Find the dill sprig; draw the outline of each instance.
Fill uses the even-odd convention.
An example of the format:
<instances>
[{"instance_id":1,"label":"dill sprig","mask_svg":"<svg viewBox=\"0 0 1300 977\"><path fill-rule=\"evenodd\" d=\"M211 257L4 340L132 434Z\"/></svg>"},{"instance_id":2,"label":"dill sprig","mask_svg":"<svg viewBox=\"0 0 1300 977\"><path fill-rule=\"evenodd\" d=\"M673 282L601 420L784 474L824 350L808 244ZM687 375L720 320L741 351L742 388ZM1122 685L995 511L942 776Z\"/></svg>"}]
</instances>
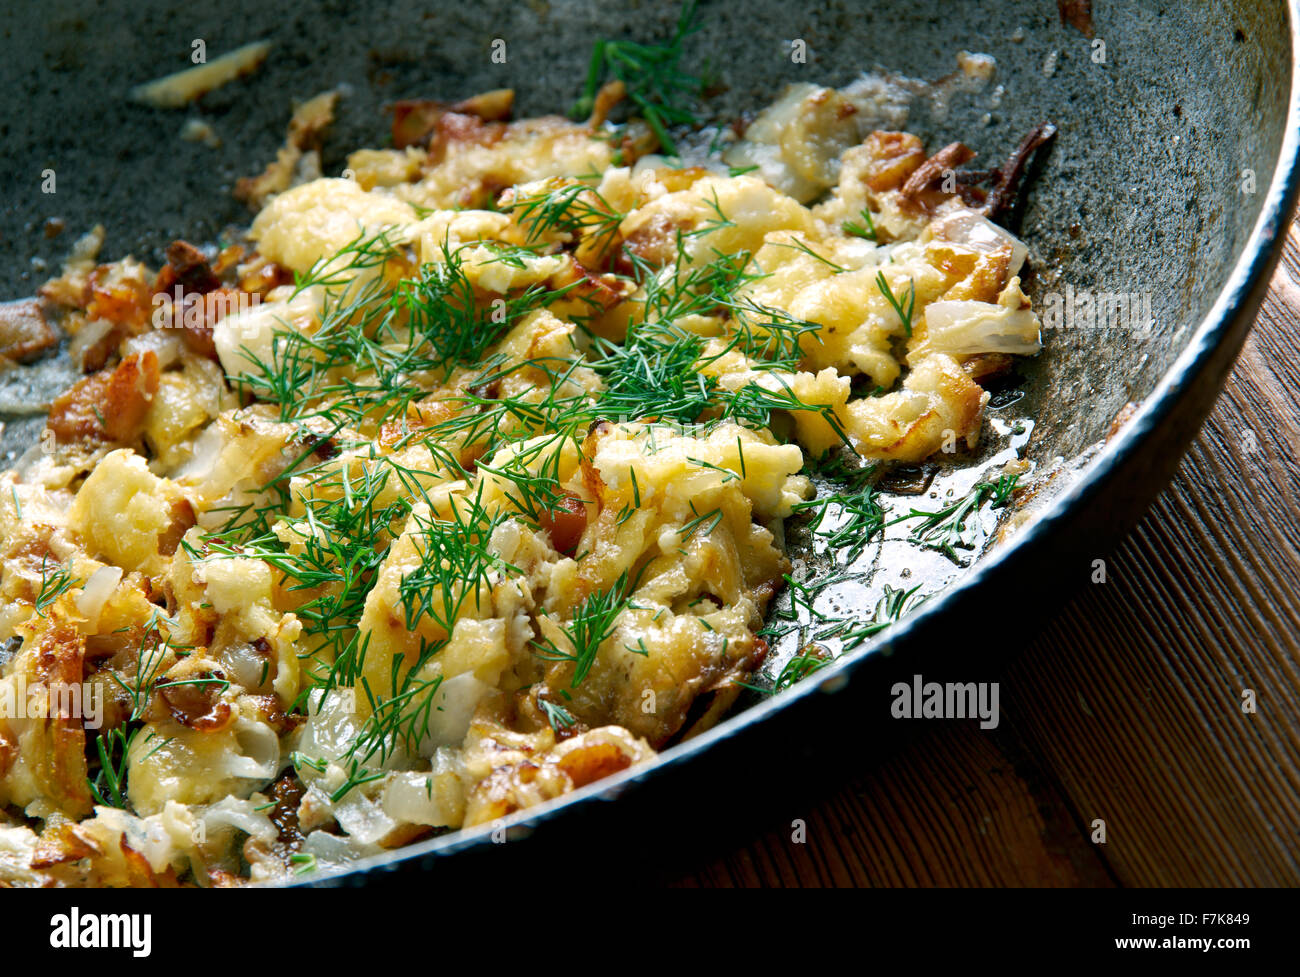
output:
<instances>
[{"instance_id":1,"label":"dill sprig","mask_svg":"<svg viewBox=\"0 0 1300 977\"><path fill-rule=\"evenodd\" d=\"M526 241L530 246L552 232L581 238L597 253L603 253L612 241L626 215L612 207L594 188L582 182L566 183L557 179L547 180L543 187L531 193L514 197L508 208L526 234Z\"/></svg>"},{"instance_id":2,"label":"dill sprig","mask_svg":"<svg viewBox=\"0 0 1300 977\"><path fill-rule=\"evenodd\" d=\"M304 875L312 873L317 870L316 856L310 853L297 853L289 855L289 863L295 876L296 875Z\"/></svg>"},{"instance_id":3,"label":"dill sprig","mask_svg":"<svg viewBox=\"0 0 1300 977\"><path fill-rule=\"evenodd\" d=\"M555 289L539 283L505 297L492 308L473 285L465 266L467 250L483 247L496 255L488 260L522 261L520 247L493 247L477 242L455 246L444 240L435 259L421 264L414 274L394 277L387 273L398 252L385 231L353 240L334 260L321 260L297 287L322 286L324 295L319 327L310 333L290 328L275 330L269 360L243 349L252 368L230 380L254 396L279 405L281 421L322 418L337 426L379 426L388 419L405 417L411 405L423 397L458 366L475 363L524 316L562 300L581 284L577 281Z\"/></svg>"},{"instance_id":4,"label":"dill sprig","mask_svg":"<svg viewBox=\"0 0 1300 977\"><path fill-rule=\"evenodd\" d=\"M796 504L793 508L794 513L812 513L807 526L810 531L826 541L827 548L840 555L850 564L856 562L866 547L886 526L886 514L875 487L866 480L875 472L875 466L871 466L856 474L857 487L836 492L820 498Z\"/></svg>"},{"instance_id":5,"label":"dill sprig","mask_svg":"<svg viewBox=\"0 0 1300 977\"><path fill-rule=\"evenodd\" d=\"M544 436L513 451L502 465L496 466L481 460L477 463L477 471L490 473L500 479L504 496L526 520L536 526L544 515L555 512L568 497L560 483L560 467L563 446L567 443L580 443L575 427Z\"/></svg>"},{"instance_id":6,"label":"dill sprig","mask_svg":"<svg viewBox=\"0 0 1300 977\"><path fill-rule=\"evenodd\" d=\"M920 588L919 584L910 589L896 588L886 584L873 612L865 621L861 619L840 619L826 623L814 636L818 640L838 639L843 654L852 651L868 640L902 619L905 613L910 611L924 601L924 597L914 599Z\"/></svg>"},{"instance_id":7,"label":"dill sprig","mask_svg":"<svg viewBox=\"0 0 1300 977\"><path fill-rule=\"evenodd\" d=\"M819 413L846 445L850 441L831 405L804 402L779 373L797 369L803 340L820 327L761 305L742 293L743 286L765 276L750 269L751 255L744 251L731 255L715 251L711 260L689 266L682 236L679 232L674 263L655 270L634 256L633 264L642 287L642 317L632 323L622 344L599 340L595 345L593 367L607 384L599 405L603 414L629 420L650 417L686 423L698 422L710 415L759 428L769 427L772 411ZM727 390L702 368L737 350L757 369L773 374L769 383L749 383L735 391ZM705 357L706 338L677 325L687 316L724 314L729 332L718 352ZM717 222L728 222L719 208Z\"/></svg>"},{"instance_id":8,"label":"dill sprig","mask_svg":"<svg viewBox=\"0 0 1300 977\"><path fill-rule=\"evenodd\" d=\"M730 326L734 335L726 350L736 349L753 362L757 368L774 371L795 372L800 368L803 341L817 335L821 328L818 324L794 317L783 311L761 304L747 295L728 299L721 303L731 315Z\"/></svg>"},{"instance_id":9,"label":"dill sprig","mask_svg":"<svg viewBox=\"0 0 1300 977\"><path fill-rule=\"evenodd\" d=\"M878 243L878 234L869 207L863 207L860 213L861 221L847 221L842 223L841 228L846 234L870 240L874 243Z\"/></svg>"},{"instance_id":10,"label":"dill sprig","mask_svg":"<svg viewBox=\"0 0 1300 977\"><path fill-rule=\"evenodd\" d=\"M413 518L416 529L412 537L419 560L418 566L403 577L399 585L408 630L414 630L424 617L450 636L457 619L471 600L477 609L486 588L490 588L496 575L523 572L494 553L489 545L493 530L508 518L505 513L489 513L482 503L480 494L471 499L452 503L449 518L416 514Z\"/></svg>"},{"instance_id":11,"label":"dill sprig","mask_svg":"<svg viewBox=\"0 0 1300 977\"><path fill-rule=\"evenodd\" d=\"M307 477L297 496L303 510L300 515L279 515L275 524L254 535L241 526L205 537L200 548L183 543L197 560L213 555L263 560L280 574L282 588L308 596L296 611L307 635L317 637L322 648L329 648L331 661L345 655L355 643L355 627L391 541L399 533L412 507L411 499L424 494L421 478L430 474L410 471L386 455L360 459L344 457L341 464L323 465ZM395 496L380 506L381 496Z\"/></svg>"},{"instance_id":12,"label":"dill sprig","mask_svg":"<svg viewBox=\"0 0 1300 977\"><path fill-rule=\"evenodd\" d=\"M951 503L933 511L913 508L906 514L891 521L890 524L917 519L921 520L910 532L910 539L922 548L939 550L955 563L962 563L958 550L969 552L975 549L977 543L968 530L968 523L972 515L978 512L986 500L991 499L993 508L1003 507L1011 501L1019 476L1003 474L994 482L980 481L967 494Z\"/></svg>"},{"instance_id":13,"label":"dill sprig","mask_svg":"<svg viewBox=\"0 0 1300 977\"><path fill-rule=\"evenodd\" d=\"M643 290L641 322L665 323L696 315L710 315L724 310L734 302L741 286L761 279L765 275L751 270L752 254L745 249L730 255L714 249L709 260L692 263L687 254L687 235L679 230L676 235L673 264L656 269L635 253L627 252L633 268L633 278Z\"/></svg>"},{"instance_id":14,"label":"dill sprig","mask_svg":"<svg viewBox=\"0 0 1300 977\"><path fill-rule=\"evenodd\" d=\"M45 617L47 609L61 596L76 587L81 586L82 580L74 577L68 568L62 566L50 573L47 567L48 556L44 556L41 565L41 584L35 598L34 609L38 616Z\"/></svg>"},{"instance_id":15,"label":"dill sprig","mask_svg":"<svg viewBox=\"0 0 1300 977\"><path fill-rule=\"evenodd\" d=\"M665 324L653 329L633 330L622 345L600 341L597 345L601 357L593 366L607 385L600 401L602 411L610 416L631 420L648 416L689 422L697 420L716 400L719 387L716 379L698 372L697 365L706 340L674 325Z\"/></svg>"},{"instance_id":16,"label":"dill sprig","mask_svg":"<svg viewBox=\"0 0 1300 977\"><path fill-rule=\"evenodd\" d=\"M372 234L360 233L333 254L321 257L304 274L294 273L294 296L311 287L337 288L350 284L360 272L383 267L398 251L398 244L389 238L394 229L386 228Z\"/></svg>"},{"instance_id":17,"label":"dill sprig","mask_svg":"<svg viewBox=\"0 0 1300 977\"><path fill-rule=\"evenodd\" d=\"M773 682L770 692L775 694L791 687L809 675L831 663L834 659L819 648L800 652L787 661Z\"/></svg>"},{"instance_id":18,"label":"dill sprig","mask_svg":"<svg viewBox=\"0 0 1300 977\"><path fill-rule=\"evenodd\" d=\"M793 237L789 242L773 242L776 246L800 251L818 262L827 266L837 273L844 273L847 269L816 251L805 241L797 237Z\"/></svg>"},{"instance_id":19,"label":"dill sprig","mask_svg":"<svg viewBox=\"0 0 1300 977\"><path fill-rule=\"evenodd\" d=\"M371 708L371 713L340 761L345 767L346 779L331 793L331 800L337 802L355 788L382 778L389 760L401 751L411 754L416 751L428 728L429 720L436 703L435 696L442 682L441 674L427 680L419 677L420 667L442 647L442 643L426 644L422 647L416 663L399 682L395 678L393 695L378 696L364 678L361 684ZM380 762L377 768L368 765L377 758ZM394 664L395 671L401 664L400 657Z\"/></svg>"},{"instance_id":20,"label":"dill sprig","mask_svg":"<svg viewBox=\"0 0 1300 977\"><path fill-rule=\"evenodd\" d=\"M125 693L131 708L125 720L111 729L101 731L95 736L94 751L99 767L94 776L87 778L89 789L97 804L130 810L127 786L130 759L137 739L144 730L143 719L159 684L159 674L170 653L189 651L188 647L173 645L161 628L176 628L177 622L155 607L141 629L141 636L135 654L135 673L133 681L124 680L116 671L108 671L109 675ZM149 730L143 743L154 745L139 761L147 760L171 741ZM177 682L168 684L193 684L203 680L191 680L191 683Z\"/></svg>"},{"instance_id":21,"label":"dill sprig","mask_svg":"<svg viewBox=\"0 0 1300 977\"><path fill-rule=\"evenodd\" d=\"M539 698L538 703L552 728L557 732L573 729L577 724L576 718L564 707L545 698Z\"/></svg>"},{"instance_id":22,"label":"dill sprig","mask_svg":"<svg viewBox=\"0 0 1300 977\"><path fill-rule=\"evenodd\" d=\"M598 93L605 80L618 80L624 84L627 96L637 107L667 155L676 155L676 146L668 132L668 127L698 124L692 110L695 100L703 89L703 80L682 70L683 41L698 29L696 0L688 0L682 7L673 35L667 43L646 44L623 40L599 40L594 45L583 92L571 111L575 118L590 116Z\"/></svg>"},{"instance_id":23,"label":"dill sprig","mask_svg":"<svg viewBox=\"0 0 1300 977\"><path fill-rule=\"evenodd\" d=\"M913 330L913 318L915 306L916 293L914 281L909 281L909 292L905 303L899 300L891 289L883 273L878 271L876 282L879 289L899 318L903 326L905 335L910 338Z\"/></svg>"},{"instance_id":24,"label":"dill sprig","mask_svg":"<svg viewBox=\"0 0 1300 977\"><path fill-rule=\"evenodd\" d=\"M613 585L606 589L588 595L572 613L567 626L562 626L567 647L562 647L546 636L533 641L536 655L544 660L573 662L574 667L570 687L577 688L588 675L602 646L615 633L619 616L632 605L631 593L636 587L625 570Z\"/></svg>"},{"instance_id":25,"label":"dill sprig","mask_svg":"<svg viewBox=\"0 0 1300 977\"><path fill-rule=\"evenodd\" d=\"M924 598L914 599L921 585L906 590L885 585L882 594L871 614L866 618L830 618L822 614L814 614L812 639L801 647L799 651L784 663L768 688L744 683L736 683L767 695L775 694L791 687L837 660L837 656L819 642L838 640L840 655L850 652L899 621L908 612L920 604ZM804 595L815 595L816 587L807 587Z\"/></svg>"}]
</instances>

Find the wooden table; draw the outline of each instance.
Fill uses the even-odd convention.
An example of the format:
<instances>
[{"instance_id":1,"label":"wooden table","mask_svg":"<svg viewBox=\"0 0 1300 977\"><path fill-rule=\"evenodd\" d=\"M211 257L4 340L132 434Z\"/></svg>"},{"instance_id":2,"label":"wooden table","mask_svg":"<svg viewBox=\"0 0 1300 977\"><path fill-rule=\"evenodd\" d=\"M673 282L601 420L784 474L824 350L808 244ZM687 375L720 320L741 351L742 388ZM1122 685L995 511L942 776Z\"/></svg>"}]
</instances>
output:
<instances>
[{"instance_id":1,"label":"wooden table","mask_svg":"<svg viewBox=\"0 0 1300 977\"><path fill-rule=\"evenodd\" d=\"M884 761L827 787L825 798L792 804L782 819L739 837L732 848L675 882L687 886L824 885L899 886L1292 886L1300 884L1300 361L1300 236L1293 224L1273 285L1223 394L1170 485L1142 522L1107 560L1108 579L1077 594L1007 669L1001 680L1001 724L989 733L973 722L939 722ZM793 818L807 821L806 843L791 843ZM1254 690L1255 713L1243 711L1245 689ZM1093 842L1097 820L1105 821L1105 843Z\"/></svg>"}]
</instances>

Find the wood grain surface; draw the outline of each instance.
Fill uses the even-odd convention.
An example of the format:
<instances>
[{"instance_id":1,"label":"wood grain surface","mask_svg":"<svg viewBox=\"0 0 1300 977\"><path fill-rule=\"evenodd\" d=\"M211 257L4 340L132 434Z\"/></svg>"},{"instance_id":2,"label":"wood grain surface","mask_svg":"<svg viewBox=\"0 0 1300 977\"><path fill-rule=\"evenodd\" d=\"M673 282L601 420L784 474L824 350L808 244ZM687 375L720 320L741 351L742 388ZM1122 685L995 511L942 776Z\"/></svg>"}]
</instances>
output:
<instances>
[{"instance_id":1,"label":"wood grain surface","mask_svg":"<svg viewBox=\"0 0 1300 977\"><path fill-rule=\"evenodd\" d=\"M1294 223L1267 298L1221 398L1169 486L1139 526L1106 559L1107 579L1076 594L1010 665L1001 679L1002 724L988 733L972 722L941 722L882 762L826 786L824 796L792 803L786 819L738 838L733 848L673 882L683 886L844 885L899 886L1294 886L1300 883L1300 398L1300 240ZM1245 710L1247 689L1253 693L1255 712ZM797 841L796 818L807 826Z\"/></svg>"}]
</instances>

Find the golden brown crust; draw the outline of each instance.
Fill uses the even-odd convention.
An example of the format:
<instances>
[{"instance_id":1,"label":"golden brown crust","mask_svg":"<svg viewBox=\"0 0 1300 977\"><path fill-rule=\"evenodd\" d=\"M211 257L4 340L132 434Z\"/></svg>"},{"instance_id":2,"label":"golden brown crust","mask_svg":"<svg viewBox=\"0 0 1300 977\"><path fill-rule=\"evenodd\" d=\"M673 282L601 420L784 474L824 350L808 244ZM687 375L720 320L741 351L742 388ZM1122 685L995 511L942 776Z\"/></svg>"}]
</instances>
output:
<instances>
[{"instance_id":1,"label":"golden brown crust","mask_svg":"<svg viewBox=\"0 0 1300 977\"><path fill-rule=\"evenodd\" d=\"M77 824L65 823L47 828L41 835L31 860L31 867L35 869L45 869L75 861L101 853L98 845L86 837Z\"/></svg>"},{"instance_id":2,"label":"golden brown crust","mask_svg":"<svg viewBox=\"0 0 1300 977\"><path fill-rule=\"evenodd\" d=\"M24 362L39 355L57 344L58 336L47 320L41 303L34 299L21 301L0 303L0 357L11 361Z\"/></svg>"},{"instance_id":3,"label":"golden brown crust","mask_svg":"<svg viewBox=\"0 0 1300 977\"><path fill-rule=\"evenodd\" d=\"M938 206L953 196L956 186L956 169L975 157L975 152L967 146L959 142L954 142L942 148L913 171L899 191L900 197L911 205L932 214ZM947 177L953 180L953 189L936 188L935 184L941 184Z\"/></svg>"},{"instance_id":4,"label":"golden brown crust","mask_svg":"<svg viewBox=\"0 0 1300 977\"><path fill-rule=\"evenodd\" d=\"M75 714L70 701L57 693L80 685L84 677L85 638L73 624L53 613L49 618L38 618L27 628L27 642L17 661L25 675L29 689L38 688L52 694L41 698L44 715L30 718L23 753L44 796L63 814L75 820L90 814L91 800L87 779L86 739L82 716Z\"/></svg>"},{"instance_id":5,"label":"golden brown crust","mask_svg":"<svg viewBox=\"0 0 1300 977\"><path fill-rule=\"evenodd\" d=\"M864 174L864 182L873 192L880 193L901 188L925 160L923 144L919 137L909 133L885 131L873 131L863 144L869 158Z\"/></svg>"},{"instance_id":6,"label":"golden brown crust","mask_svg":"<svg viewBox=\"0 0 1300 977\"><path fill-rule=\"evenodd\" d=\"M128 356L116 368L103 370L78 382L54 401L47 425L60 443L104 444L109 443L128 444L137 440L142 433L145 417L158 387L160 374L157 355L152 351Z\"/></svg>"}]
</instances>

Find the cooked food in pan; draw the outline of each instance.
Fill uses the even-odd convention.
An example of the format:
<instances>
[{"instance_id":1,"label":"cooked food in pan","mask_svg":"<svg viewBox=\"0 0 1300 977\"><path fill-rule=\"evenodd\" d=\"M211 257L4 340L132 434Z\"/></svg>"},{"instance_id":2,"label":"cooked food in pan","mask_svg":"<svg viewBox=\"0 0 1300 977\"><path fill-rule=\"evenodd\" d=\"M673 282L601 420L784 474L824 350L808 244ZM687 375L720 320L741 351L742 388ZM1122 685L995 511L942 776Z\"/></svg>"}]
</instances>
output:
<instances>
[{"instance_id":1,"label":"cooked food in pan","mask_svg":"<svg viewBox=\"0 0 1300 977\"><path fill-rule=\"evenodd\" d=\"M496 91L456 105L400 104L393 148L354 152L342 177L302 179L301 150L331 111L328 97L302 106L281 160L239 190L258 210L245 238L211 250L176 241L159 270L130 259L98 264L91 234L36 304L12 312L29 333L56 317L86 375L54 402L41 441L0 483L0 879L19 885L220 885L285 879L529 808L631 767L718 721L766 659L765 614L790 573L784 525L795 514L839 548L860 548L886 521L869 488L877 463L912 463L973 447L981 436L986 378L1039 349L1039 323L1019 285L1026 249L987 215L1019 174L994 170L991 196L956 171L972 154L958 143L929 155L917 136L863 126L870 89L793 88L720 157L670 166L658 118L612 126L605 117L628 89L617 79L597 93L582 124L555 117L510 121L512 93ZM1007 501L1014 478L979 484L975 504ZM846 487L819 502L810 475L833 470Z\"/></svg>"}]
</instances>

